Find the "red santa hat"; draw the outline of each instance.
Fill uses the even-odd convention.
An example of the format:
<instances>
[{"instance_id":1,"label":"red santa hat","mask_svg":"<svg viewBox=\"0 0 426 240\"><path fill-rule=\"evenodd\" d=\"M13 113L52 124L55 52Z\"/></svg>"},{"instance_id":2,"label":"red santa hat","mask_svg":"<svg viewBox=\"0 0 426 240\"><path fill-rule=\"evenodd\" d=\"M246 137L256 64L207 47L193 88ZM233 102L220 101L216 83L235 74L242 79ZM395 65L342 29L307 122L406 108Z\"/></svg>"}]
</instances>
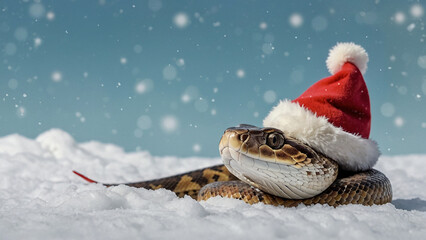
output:
<instances>
[{"instance_id":1,"label":"red santa hat","mask_svg":"<svg viewBox=\"0 0 426 240\"><path fill-rule=\"evenodd\" d=\"M320 80L307 89L301 96L293 100L283 100L275 107L263 121L264 127L273 127L281 130L286 134L302 141L329 157L338 162L342 169L352 171L360 171L370 169L376 162L380 154L377 143L369 138L371 122L370 103L368 91L362 75L366 72L368 59L368 55L362 47L353 43L339 43L330 50L326 65L332 76Z\"/></svg>"}]
</instances>

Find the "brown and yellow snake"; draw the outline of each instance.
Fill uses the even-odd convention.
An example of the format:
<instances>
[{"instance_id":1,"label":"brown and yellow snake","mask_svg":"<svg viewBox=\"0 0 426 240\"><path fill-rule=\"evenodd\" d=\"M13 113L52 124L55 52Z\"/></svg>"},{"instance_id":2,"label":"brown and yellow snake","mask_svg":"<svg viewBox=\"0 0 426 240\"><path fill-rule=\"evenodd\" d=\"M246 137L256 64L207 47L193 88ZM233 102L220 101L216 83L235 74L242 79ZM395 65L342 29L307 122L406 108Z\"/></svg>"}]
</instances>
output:
<instances>
[{"instance_id":1,"label":"brown and yellow snake","mask_svg":"<svg viewBox=\"0 0 426 240\"><path fill-rule=\"evenodd\" d=\"M272 128L259 128L249 125L241 125L226 130L221 139L219 149L224 165L218 165L177 175L153 180L123 184L138 188L155 189L163 188L173 191L177 196L182 197L188 195L197 200L206 200L211 197L218 196L240 199L250 204L261 203L291 207L302 203L306 205L317 204L327 204L331 206L336 206L348 204L359 204L368 205L389 203L392 199L392 189L389 179L382 173L374 169L361 172L348 172L339 170L339 166L336 162L297 140L284 135L282 131ZM75 173L90 182L96 182L76 172ZM107 186L113 186L119 184L103 184Z\"/></svg>"}]
</instances>

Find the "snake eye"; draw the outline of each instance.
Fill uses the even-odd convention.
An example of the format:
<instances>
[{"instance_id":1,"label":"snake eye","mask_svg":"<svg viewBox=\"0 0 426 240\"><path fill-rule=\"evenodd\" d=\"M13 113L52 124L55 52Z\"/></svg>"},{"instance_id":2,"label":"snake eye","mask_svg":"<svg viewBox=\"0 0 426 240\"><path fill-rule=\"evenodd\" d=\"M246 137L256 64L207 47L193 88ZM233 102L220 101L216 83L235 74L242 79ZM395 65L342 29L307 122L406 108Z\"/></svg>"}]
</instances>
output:
<instances>
[{"instance_id":1,"label":"snake eye","mask_svg":"<svg viewBox=\"0 0 426 240\"><path fill-rule=\"evenodd\" d=\"M272 133L267 136L267 142L266 140L267 145L273 149L280 149L284 144L284 142L285 140L283 135L278 133Z\"/></svg>"}]
</instances>

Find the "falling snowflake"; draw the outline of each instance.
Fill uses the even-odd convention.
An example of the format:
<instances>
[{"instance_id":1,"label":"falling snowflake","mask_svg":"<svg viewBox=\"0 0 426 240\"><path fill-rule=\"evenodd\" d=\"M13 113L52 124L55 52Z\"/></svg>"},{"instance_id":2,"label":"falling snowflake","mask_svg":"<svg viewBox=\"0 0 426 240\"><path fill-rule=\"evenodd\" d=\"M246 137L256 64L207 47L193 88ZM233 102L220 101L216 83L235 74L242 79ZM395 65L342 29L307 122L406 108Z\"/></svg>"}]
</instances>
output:
<instances>
[{"instance_id":1,"label":"falling snowflake","mask_svg":"<svg viewBox=\"0 0 426 240\"><path fill-rule=\"evenodd\" d=\"M207 111L209 106L207 101L205 99L201 98L199 99L194 102L194 106L197 111L200 112L205 112Z\"/></svg>"},{"instance_id":2,"label":"falling snowflake","mask_svg":"<svg viewBox=\"0 0 426 240\"><path fill-rule=\"evenodd\" d=\"M47 11L46 17L49 21L53 21L55 18L55 13L51 11L49 11L48 13Z\"/></svg>"},{"instance_id":3,"label":"falling snowflake","mask_svg":"<svg viewBox=\"0 0 426 240\"><path fill-rule=\"evenodd\" d=\"M420 18L422 17L424 12L423 8L420 4L416 4L412 6L410 10L411 15L416 18Z\"/></svg>"},{"instance_id":4,"label":"falling snowflake","mask_svg":"<svg viewBox=\"0 0 426 240\"><path fill-rule=\"evenodd\" d=\"M142 52L143 49L141 45L137 44L133 47L133 51L138 54Z\"/></svg>"},{"instance_id":5,"label":"falling snowflake","mask_svg":"<svg viewBox=\"0 0 426 240\"><path fill-rule=\"evenodd\" d=\"M268 26L266 22L262 22L259 24L259 28L262 30L268 29L267 28Z\"/></svg>"},{"instance_id":6,"label":"falling snowflake","mask_svg":"<svg viewBox=\"0 0 426 240\"><path fill-rule=\"evenodd\" d=\"M265 102L270 104L275 102L276 100L276 95L275 91L271 90L269 90L265 92L263 97Z\"/></svg>"},{"instance_id":7,"label":"falling snowflake","mask_svg":"<svg viewBox=\"0 0 426 240\"><path fill-rule=\"evenodd\" d=\"M326 18L322 16L316 16L312 21L312 28L316 31L318 32L323 31L327 28L328 24L328 22Z\"/></svg>"},{"instance_id":8,"label":"falling snowflake","mask_svg":"<svg viewBox=\"0 0 426 240\"><path fill-rule=\"evenodd\" d=\"M8 87L13 90L17 88L18 86L18 81L15 79L10 79L8 82Z\"/></svg>"},{"instance_id":9,"label":"falling snowflake","mask_svg":"<svg viewBox=\"0 0 426 240\"><path fill-rule=\"evenodd\" d=\"M37 36L34 40L34 47L36 47L36 48L40 46L42 43L42 39L38 37Z\"/></svg>"},{"instance_id":10,"label":"falling snowflake","mask_svg":"<svg viewBox=\"0 0 426 240\"><path fill-rule=\"evenodd\" d=\"M176 78L177 74L176 68L174 66L170 65L169 65L164 68L162 74L163 72L163 78L167 80L174 80Z\"/></svg>"},{"instance_id":11,"label":"falling snowflake","mask_svg":"<svg viewBox=\"0 0 426 240\"><path fill-rule=\"evenodd\" d=\"M155 12L161 9L162 7L162 1L160 0L149 0L148 2L148 6L151 11Z\"/></svg>"},{"instance_id":12,"label":"falling snowflake","mask_svg":"<svg viewBox=\"0 0 426 240\"><path fill-rule=\"evenodd\" d=\"M5 46L4 51L7 55L11 55L9 56L15 55L15 54L17 51L17 47L15 43L7 43Z\"/></svg>"},{"instance_id":13,"label":"falling snowflake","mask_svg":"<svg viewBox=\"0 0 426 240\"><path fill-rule=\"evenodd\" d=\"M173 24L174 22L175 26L182 29L187 27L190 23L190 21L188 15L185 13L181 12L176 14L173 19Z\"/></svg>"},{"instance_id":14,"label":"falling snowflake","mask_svg":"<svg viewBox=\"0 0 426 240\"><path fill-rule=\"evenodd\" d=\"M399 94L403 95L407 94L408 90L406 86L399 86L397 89Z\"/></svg>"},{"instance_id":15,"label":"falling snowflake","mask_svg":"<svg viewBox=\"0 0 426 240\"><path fill-rule=\"evenodd\" d=\"M192 148L194 152L198 153L199 152L201 151L201 145L199 144L194 144Z\"/></svg>"},{"instance_id":16,"label":"falling snowflake","mask_svg":"<svg viewBox=\"0 0 426 240\"><path fill-rule=\"evenodd\" d=\"M19 106L17 109L16 113L19 118L23 118L25 117L27 113L26 108L22 107L24 106Z\"/></svg>"},{"instance_id":17,"label":"falling snowflake","mask_svg":"<svg viewBox=\"0 0 426 240\"><path fill-rule=\"evenodd\" d=\"M409 32L413 31L416 25L413 23L411 23L411 24L407 26L407 31L409 31Z\"/></svg>"},{"instance_id":18,"label":"falling snowflake","mask_svg":"<svg viewBox=\"0 0 426 240\"><path fill-rule=\"evenodd\" d=\"M145 79L136 83L135 87L135 91L139 94L143 94L149 92L153 89L154 85L153 81L150 79Z\"/></svg>"},{"instance_id":19,"label":"falling snowflake","mask_svg":"<svg viewBox=\"0 0 426 240\"><path fill-rule=\"evenodd\" d=\"M45 12L45 7L41 4L39 3L35 3L30 6L29 11L30 16L34 18L39 18L43 17Z\"/></svg>"},{"instance_id":20,"label":"falling snowflake","mask_svg":"<svg viewBox=\"0 0 426 240\"><path fill-rule=\"evenodd\" d=\"M389 102L382 104L381 108L381 112L383 116L387 117L391 117L394 114L395 110L394 105L391 103L387 103Z\"/></svg>"},{"instance_id":21,"label":"falling snowflake","mask_svg":"<svg viewBox=\"0 0 426 240\"><path fill-rule=\"evenodd\" d=\"M185 65L185 62L183 58L179 58L181 59L177 59L176 64L177 66L182 67Z\"/></svg>"},{"instance_id":22,"label":"falling snowflake","mask_svg":"<svg viewBox=\"0 0 426 240\"><path fill-rule=\"evenodd\" d=\"M51 75L51 79L55 82L61 82L62 80L62 73L58 71L54 71Z\"/></svg>"},{"instance_id":23,"label":"falling snowflake","mask_svg":"<svg viewBox=\"0 0 426 240\"><path fill-rule=\"evenodd\" d=\"M296 13L292 14L289 18L289 22L292 27L296 28L301 27L303 23L303 19L302 15L299 14L299 13Z\"/></svg>"},{"instance_id":24,"label":"falling snowflake","mask_svg":"<svg viewBox=\"0 0 426 240\"><path fill-rule=\"evenodd\" d=\"M401 12L397 12L394 16L393 18L396 23L399 24L403 24L405 21L405 14Z\"/></svg>"},{"instance_id":25,"label":"falling snowflake","mask_svg":"<svg viewBox=\"0 0 426 240\"><path fill-rule=\"evenodd\" d=\"M240 78L244 78L246 73L245 72L243 69L238 69L236 72L237 77Z\"/></svg>"},{"instance_id":26,"label":"falling snowflake","mask_svg":"<svg viewBox=\"0 0 426 240\"><path fill-rule=\"evenodd\" d=\"M25 28L21 27L20 27L16 29L14 33L15 39L21 42L25 41L26 40L28 36L28 32Z\"/></svg>"},{"instance_id":27,"label":"falling snowflake","mask_svg":"<svg viewBox=\"0 0 426 240\"><path fill-rule=\"evenodd\" d=\"M268 55L272 54L275 48L274 47L272 44L273 43L264 43L262 46L262 51L263 53Z\"/></svg>"},{"instance_id":28,"label":"falling snowflake","mask_svg":"<svg viewBox=\"0 0 426 240\"><path fill-rule=\"evenodd\" d=\"M426 69L426 55L422 56L419 56L417 60L417 63L421 68Z\"/></svg>"},{"instance_id":29,"label":"falling snowflake","mask_svg":"<svg viewBox=\"0 0 426 240\"><path fill-rule=\"evenodd\" d=\"M167 133L171 133L177 130L179 124L177 119L176 117L172 115L168 115L168 116L163 117L161 121L161 127L163 131Z\"/></svg>"},{"instance_id":30,"label":"falling snowflake","mask_svg":"<svg viewBox=\"0 0 426 240\"><path fill-rule=\"evenodd\" d=\"M187 94L183 94L181 97L181 101L184 103L189 103L187 102L191 101L191 97Z\"/></svg>"},{"instance_id":31,"label":"falling snowflake","mask_svg":"<svg viewBox=\"0 0 426 240\"><path fill-rule=\"evenodd\" d=\"M402 127L403 126L405 122L403 118L399 116L395 118L394 121L395 126L400 127Z\"/></svg>"},{"instance_id":32,"label":"falling snowflake","mask_svg":"<svg viewBox=\"0 0 426 240\"><path fill-rule=\"evenodd\" d=\"M152 121L150 117L151 116L145 115L143 115L139 117L137 121L137 125L139 129L144 130L150 129L152 125Z\"/></svg>"}]
</instances>

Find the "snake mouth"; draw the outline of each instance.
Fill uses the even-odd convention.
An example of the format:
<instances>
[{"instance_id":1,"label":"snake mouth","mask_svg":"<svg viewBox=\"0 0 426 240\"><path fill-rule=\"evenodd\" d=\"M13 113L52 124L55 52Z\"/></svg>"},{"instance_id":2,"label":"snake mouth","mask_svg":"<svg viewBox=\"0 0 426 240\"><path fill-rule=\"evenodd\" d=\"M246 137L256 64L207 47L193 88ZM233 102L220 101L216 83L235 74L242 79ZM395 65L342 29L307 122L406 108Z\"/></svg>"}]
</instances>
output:
<instances>
[{"instance_id":1,"label":"snake mouth","mask_svg":"<svg viewBox=\"0 0 426 240\"><path fill-rule=\"evenodd\" d=\"M236 127L228 128L224 133L219 144L219 149L221 156L225 148L229 148L230 152L237 158L237 152L241 158L244 159L260 160L262 162L290 165L296 168L299 168L311 163L311 160L315 154L313 150L295 141L288 137L284 137L284 133L278 129L270 128L259 128L251 125L243 124ZM272 139L277 137L281 139L276 140Z\"/></svg>"},{"instance_id":2,"label":"snake mouth","mask_svg":"<svg viewBox=\"0 0 426 240\"><path fill-rule=\"evenodd\" d=\"M231 173L241 180L251 185L271 194L285 198L292 199L305 199L316 195L323 191L313 191L307 188L301 189L297 185L301 181L297 179L298 171L297 169L290 165L274 163L250 157L229 147L224 147L221 152L222 159L225 165Z\"/></svg>"},{"instance_id":3,"label":"snake mouth","mask_svg":"<svg viewBox=\"0 0 426 240\"><path fill-rule=\"evenodd\" d=\"M277 196L293 199L302 199L312 197L322 192L334 181L337 176L337 164L335 167L335 172L331 171L324 175L324 168L318 167L318 163L319 156L312 149L289 137L284 137L284 133L279 130L272 128L260 128L250 125L240 125L240 126L226 129L219 143L219 150L224 164L229 170L233 174L241 180L264 191ZM282 145L280 139L276 141L270 136L274 134L279 134L276 136L282 136ZM320 170L322 173L318 174Z\"/></svg>"}]
</instances>

